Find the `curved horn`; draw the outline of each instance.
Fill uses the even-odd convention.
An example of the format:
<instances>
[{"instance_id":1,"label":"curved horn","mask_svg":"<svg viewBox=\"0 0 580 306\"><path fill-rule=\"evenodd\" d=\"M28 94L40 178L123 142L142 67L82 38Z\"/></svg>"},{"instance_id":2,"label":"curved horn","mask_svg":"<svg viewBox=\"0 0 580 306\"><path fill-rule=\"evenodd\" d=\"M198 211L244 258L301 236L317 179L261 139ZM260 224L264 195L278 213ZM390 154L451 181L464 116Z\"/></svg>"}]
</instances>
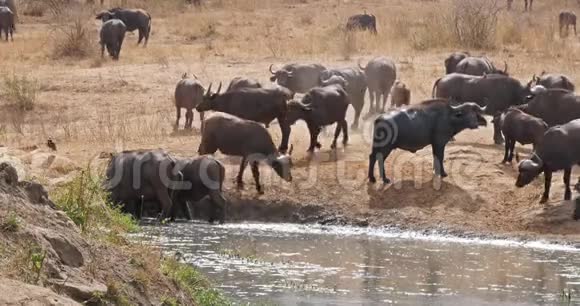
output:
<instances>
[{"instance_id":1,"label":"curved horn","mask_svg":"<svg viewBox=\"0 0 580 306\"><path fill-rule=\"evenodd\" d=\"M269 72L270 70L271 74L275 75L276 74L272 69L273 65L272 63L269 67Z\"/></svg>"},{"instance_id":2,"label":"curved horn","mask_svg":"<svg viewBox=\"0 0 580 306\"><path fill-rule=\"evenodd\" d=\"M187 72L185 72L184 74L183 72L182 79L186 79L187 77Z\"/></svg>"},{"instance_id":3,"label":"curved horn","mask_svg":"<svg viewBox=\"0 0 580 306\"><path fill-rule=\"evenodd\" d=\"M219 94L221 90L222 86L222 83L221 80L219 86L217 90L217 94Z\"/></svg>"},{"instance_id":4,"label":"curved horn","mask_svg":"<svg viewBox=\"0 0 580 306\"><path fill-rule=\"evenodd\" d=\"M210 84L207 90L206 95L209 95L211 92L211 88L213 83L210 83Z\"/></svg>"},{"instance_id":5,"label":"curved horn","mask_svg":"<svg viewBox=\"0 0 580 306\"><path fill-rule=\"evenodd\" d=\"M194 78L199 80L199 79L195 74L191 73L192 74Z\"/></svg>"},{"instance_id":6,"label":"curved horn","mask_svg":"<svg viewBox=\"0 0 580 306\"><path fill-rule=\"evenodd\" d=\"M487 109L487 105L484 107L482 107L478 105L478 107L477 105L478 109L481 113L485 113Z\"/></svg>"},{"instance_id":7,"label":"curved horn","mask_svg":"<svg viewBox=\"0 0 580 306\"><path fill-rule=\"evenodd\" d=\"M361 70L365 70L366 68L367 67L363 67L360 62L361 60L359 57L357 64L358 62L358 65Z\"/></svg>"},{"instance_id":8,"label":"curved horn","mask_svg":"<svg viewBox=\"0 0 580 306\"><path fill-rule=\"evenodd\" d=\"M508 65L506 61L504 61L504 73L507 74L508 72Z\"/></svg>"}]
</instances>

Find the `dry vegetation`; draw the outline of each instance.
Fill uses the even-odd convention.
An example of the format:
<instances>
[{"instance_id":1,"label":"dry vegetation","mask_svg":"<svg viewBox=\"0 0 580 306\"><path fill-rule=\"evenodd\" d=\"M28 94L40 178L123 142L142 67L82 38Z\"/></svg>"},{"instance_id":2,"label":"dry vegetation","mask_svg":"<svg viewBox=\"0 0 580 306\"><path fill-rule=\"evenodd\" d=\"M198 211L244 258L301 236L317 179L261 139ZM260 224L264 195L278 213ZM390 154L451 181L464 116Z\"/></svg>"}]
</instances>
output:
<instances>
[{"instance_id":1,"label":"dry vegetation","mask_svg":"<svg viewBox=\"0 0 580 306\"><path fill-rule=\"evenodd\" d=\"M59 152L80 163L86 163L103 151L108 152L124 149L161 147L183 156L194 156L200 139L197 131L173 133L174 111L171 101L175 84L184 72L194 72L206 86L211 82L227 82L234 76L249 76L268 83L268 65L297 61L320 62L330 67L355 66L357 60L379 55L391 56L398 63L399 76L413 90L413 103L430 96L433 81L443 74L443 59L451 51L468 50L475 54L485 54L500 65L507 60L510 73L525 82L541 70L563 72L580 81L579 64L575 57L579 47L577 38L560 39L557 34L557 14L562 8L579 9L573 1L560 0L538 1L532 13L523 13L523 1L514 1L514 9L508 12L503 9L505 0L441 0L437 1L403 0L346 1L342 0L210 0L199 10L179 0L147 0L105 1L108 7L126 2L126 6L146 8L152 15L152 35L148 48L138 47L136 33L127 35L119 62L100 58L97 46L99 23L92 15L102 8L96 6L74 5L70 7L42 6L49 2L28 0L18 25L14 43L0 43L0 71L14 72L17 77L36 81L38 86L33 110L17 112L3 87L0 93L0 106L7 111L0 112L0 144L12 147L42 146L49 136L59 145ZM347 168L356 170L357 182L364 182L369 134L365 132L353 135L349 152L340 157L348 161ZM377 16L378 36L365 33L347 34L342 28L348 15L365 11ZM344 192L333 182L324 182L325 192L305 191L301 200L315 203L334 202L332 198L326 199L326 191ZM501 195L498 205L518 197L521 210L537 201L530 198L529 189ZM298 163L299 176L306 176L314 170L321 173L343 171L325 162L318 170L303 160ZM305 128L299 124L290 140L297 146L298 159L303 159L306 146ZM505 225L481 225L480 229L514 231L525 231L530 226L505 219ZM502 159L498 149L489 149L489 172L496 171L495 158ZM491 138L487 130L482 134L465 136L487 146ZM514 170L503 168L505 180L493 186L512 185ZM411 216L410 222L430 219L426 213ZM363 201L358 194L344 197L343 202ZM505 211L494 209L489 214L507 215ZM465 217L458 213L458 223L465 225ZM269 129L278 138L279 132L275 125ZM431 198L401 200L430 202ZM199 125L199 117L195 113L194 125ZM328 155L324 151L319 157L324 161ZM576 226L560 232L574 232ZM431 162L428 157L425 165L430 168ZM450 213L441 211L441 219ZM229 172L237 165L228 165ZM562 197L556 192L554 199Z\"/></svg>"}]
</instances>

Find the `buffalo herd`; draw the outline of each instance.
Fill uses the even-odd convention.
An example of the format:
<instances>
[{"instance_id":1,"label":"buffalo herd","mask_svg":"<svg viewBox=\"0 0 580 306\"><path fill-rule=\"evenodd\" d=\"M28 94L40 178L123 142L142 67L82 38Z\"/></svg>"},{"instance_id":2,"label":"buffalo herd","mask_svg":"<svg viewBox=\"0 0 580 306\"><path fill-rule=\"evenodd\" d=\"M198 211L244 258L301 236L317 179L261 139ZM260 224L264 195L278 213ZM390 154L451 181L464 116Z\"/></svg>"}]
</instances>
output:
<instances>
[{"instance_id":1,"label":"buffalo herd","mask_svg":"<svg viewBox=\"0 0 580 306\"><path fill-rule=\"evenodd\" d=\"M140 218L144 202L151 201L158 203L161 218L174 219L179 211L187 218L191 218L187 203L209 198L212 208L208 221L224 222L227 202L223 194L225 167L211 155L217 152L242 158L236 181L238 188L243 188L243 172L249 164L258 194L265 193L260 180L259 164L264 163L285 181L292 181L292 147L290 143L292 127L299 120L306 124L311 138L307 151L310 155L322 147L318 136L325 126L337 124L330 148L336 151L338 138L342 134L342 146L348 145L349 133L346 116L349 105L355 113L350 130L358 130L367 90L369 95L368 112L361 120L373 118L373 136L368 165L368 181L375 184L374 168L378 162L379 174L384 184L392 182L385 173L385 161L393 150L400 149L414 153L428 146L432 149L434 175L442 178L447 176L444 166L445 146L461 131L488 125L484 115L493 118L493 143L505 145L503 163L512 163L516 142L533 145L532 154L518 164L517 187L525 187L543 172L545 181L541 203L548 201L553 171L564 170L565 200L571 200L570 176L572 167L580 162L580 96L575 94L573 81L564 74L543 72L524 83L509 74L507 62L500 69L487 56L476 56L464 51L451 53L443 62L444 75L434 81L431 99L410 104L411 90L400 79L395 61L387 57L375 57L363 65L343 67L329 67L316 63L289 63L274 69L274 64L269 67L271 85L263 84L254 79L236 76L222 93L222 82L214 93L211 83L206 89L195 75L184 74L175 86L174 99L176 113L175 130L179 129L181 110L186 109L184 129L193 129L193 109L200 113L201 141L197 157L189 159L173 157L162 149L126 151L114 155L109 162L105 187L111 194L111 201L123 204L122 208ZM126 32L138 30L139 36L137 44L147 45L151 32L151 16L145 10L115 8L97 13L96 18L102 21L100 33L101 54L106 49L113 59L118 59ZM0 35L3 30L7 40L15 28L15 8L11 9L14 1L0 0ZM345 30L366 30L377 34L376 17L365 13L348 18ZM575 33L576 17L573 12L560 12L560 34L572 26ZM276 145L267 128L276 121L281 133L280 143ZM532 0L525 0L525 10L532 10ZM204 119L204 113L209 111L213 113ZM580 217L578 206L574 218Z\"/></svg>"}]
</instances>

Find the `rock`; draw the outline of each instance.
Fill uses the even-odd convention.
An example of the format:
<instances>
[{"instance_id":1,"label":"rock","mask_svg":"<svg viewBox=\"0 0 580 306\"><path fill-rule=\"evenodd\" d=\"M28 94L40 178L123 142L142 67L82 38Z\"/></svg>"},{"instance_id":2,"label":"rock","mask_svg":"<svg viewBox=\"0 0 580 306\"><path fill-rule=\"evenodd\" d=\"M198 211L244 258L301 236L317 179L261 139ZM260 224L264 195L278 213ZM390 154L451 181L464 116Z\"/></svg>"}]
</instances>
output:
<instances>
[{"instance_id":1,"label":"rock","mask_svg":"<svg viewBox=\"0 0 580 306\"><path fill-rule=\"evenodd\" d=\"M40 183L24 181L19 183L20 187L23 188L31 203L36 204L48 205L53 208L56 208L56 206L49 198L48 192L46 190Z\"/></svg>"},{"instance_id":2,"label":"rock","mask_svg":"<svg viewBox=\"0 0 580 306\"><path fill-rule=\"evenodd\" d=\"M54 250L58 255L61 260L65 265L73 267L80 267L84 265L84 259L83 254L79 251L79 247L66 238L59 235L55 235L51 233L45 233L44 235L45 239L49 242Z\"/></svg>"},{"instance_id":3,"label":"rock","mask_svg":"<svg viewBox=\"0 0 580 306\"><path fill-rule=\"evenodd\" d=\"M81 305L73 300L55 293L46 288L23 283L18 281L0 278L0 305L67 305L65 306L74 305Z\"/></svg>"},{"instance_id":4,"label":"rock","mask_svg":"<svg viewBox=\"0 0 580 306\"><path fill-rule=\"evenodd\" d=\"M58 291L63 293L75 300L83 303L93 299L96 294L103 296L107 294L107 286L101 283L97 282L90 284L85 284L67 281L57 280L48 280Z\"/></svg>"},{"instance_id":5,"label":"rock","mask_svg":"<svg viewBox=\"0 0 580 306\"><path fill-rule=\"evenodd\" d=\"M14 187L17 185L18 181L18 174L15 168L10 164L6 162L2 162L1 164L0 162L0 183L3 184Z\"/></svg>"}]
</instances>

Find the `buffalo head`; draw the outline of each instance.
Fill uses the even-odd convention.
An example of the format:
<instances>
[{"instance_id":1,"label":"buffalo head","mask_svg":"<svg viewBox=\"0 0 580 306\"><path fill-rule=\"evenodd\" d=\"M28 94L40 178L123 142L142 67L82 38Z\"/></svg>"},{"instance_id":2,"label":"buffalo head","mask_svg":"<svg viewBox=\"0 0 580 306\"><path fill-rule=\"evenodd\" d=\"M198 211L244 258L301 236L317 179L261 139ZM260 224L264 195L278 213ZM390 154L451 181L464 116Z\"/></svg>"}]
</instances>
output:
<instances>
[{"instance_id":1,"label":"buffalo head","mask_svg":"<svg viewBox=\"0 0 580 306\"><path fill-rule=\"evenodd\" d=\"M278 176L279 176L286 181L291 182L292 180L291 170L292 166L292 162L291 155L293 151L293 145L290 145L290 150L289 148L288 154L280 154L276 157L270 159L270 164Z\"/></svg>"},{"instance_id":2,"label":"buffalo head","mask_svg":"<svg viewBox=\"0 0 580 306\"><path fill-rule=\"evenodd\" d=\"M205 94L204 94L202 102L197 105L196 108L197 111L200 112L208 111L213 109L213 105L215 100L219 95L221 90L222 85L221 81L218 88L218 89L216 93L211 92L212 83L211 82Z\"/></svg>"},{"instance_id":3,"label":"buffalo head","mask_svg":"<svg viewBox=\"0 0 580 306\"><path fill-rule=\"evenodd\" d=\"M344 89L346 89L348 85L348 83L343 77L335 75L334 75L329 78L324 80L321 80L321 86L326 87L324 86L338 85L342 87Z\"/></svg>"},{"instance_id":4,"label":"buffalo head","mask_svg":"<svg viewBox=\"0 0 580 306\"><path fill-rule=\"evenodd\" d=\"M449 74L455 72L456 70L457 65L460 61L469 56L470 55L466 52L455 52L445 59L444 63L446 70L446 74Z\"/></svg>"},{"instance_id":5,"label":"buffalo head","mask_svg":"<svg viewBox=\"0 0 580 306\"><path fill-rule=\"evenodd\" d=\"M530 183L543 172L543 162L539 156L534 153L530 159L526 159L519 163L518 168L519 173L515 185L519 188L524 187Z\"/></svg>"},{"instance_id":6,"label":"buffalo head","mask_svg":"<svg viewBox=\"0 0 580 306\"><path fill-rule=\"evenodd\" d=\"M450 121L451 125L457 128L464 129L462 128L476 129L480 126L486 126L487 122L482 115L486 112L486 107L481 107L475 103L471 102L467 102L460 105L456 106L449 105L450 109Z\"/></svg>"},{"instance_id":7,"label":"buffalo head","mask_svg":"<svg viewBox=\"0 0 580 306\"><path fill-rule=\"evenodd\" d=\"M288 70L282 69L275 71L271 70L273 65L272 63L269 68L270 72L273 76L269 79L273 82L278 82L276 83L282 86L287 87L289 83L293 77L293 72Z\"/></svg>"},{"instance_id":8,"label":"buffalo head","mask_svg":"<svg viewBox=\"0 0 580 306\"><path fill-rule=\"evenodd\" d=\"M304 119L308 113L312 111L311 105L300 101L293 100L287 103L287 110L286 119L287 123L291 125L300 119ZM307 94L302 100L308 100L309 96Z\"/></svg>"},{"instance_id":9,"label":"buffalo head","mask_svg":"<svg viewBox=\"0 0 580 306\"><path fill-rule=\"evenodd\" d=\"M101 11L96 15L96 19L101 20L103 21L101 22L105 22L109 20L114 18L114 14L108 11Z\"/></svg>"}]
</instances>

